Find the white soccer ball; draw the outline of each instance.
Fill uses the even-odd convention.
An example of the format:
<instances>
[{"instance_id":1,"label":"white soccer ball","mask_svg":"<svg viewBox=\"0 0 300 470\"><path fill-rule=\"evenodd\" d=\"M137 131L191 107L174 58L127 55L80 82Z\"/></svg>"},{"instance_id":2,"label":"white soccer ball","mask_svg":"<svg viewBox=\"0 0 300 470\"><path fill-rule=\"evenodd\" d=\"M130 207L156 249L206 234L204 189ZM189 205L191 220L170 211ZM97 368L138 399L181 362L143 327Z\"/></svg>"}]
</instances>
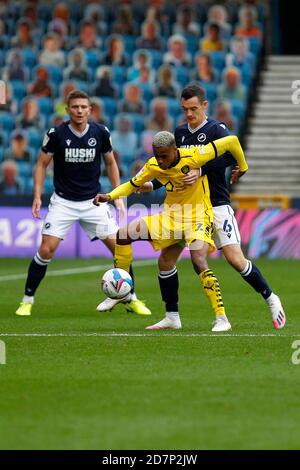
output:
<instances>
[{"instance_id":1,"label":"white soccer ball","mask_svg":"<svg viewBox=\"0 0 300 470\"><path fill-rule=\"evenodd\" d=\"M129 273L122 269L114 268L106 271L101 280L101 286L104 293L107 297L114 299L120 299L128 295L131 290L133 285L133 281Z\"/></svg>"}]
</instances>

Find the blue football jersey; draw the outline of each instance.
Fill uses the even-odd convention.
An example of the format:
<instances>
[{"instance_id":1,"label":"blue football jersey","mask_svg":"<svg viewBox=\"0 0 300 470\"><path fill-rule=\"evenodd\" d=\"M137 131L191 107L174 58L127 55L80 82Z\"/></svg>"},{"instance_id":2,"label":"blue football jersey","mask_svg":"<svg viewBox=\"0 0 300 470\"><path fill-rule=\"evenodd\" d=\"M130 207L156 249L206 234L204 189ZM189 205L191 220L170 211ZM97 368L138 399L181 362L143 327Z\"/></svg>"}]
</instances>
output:
<instances>
[{"instance_id":1,"label":"blue football jersey","mask_svg":"<svg viewBox=\"0 0 300 470\"><path fill-rule=\"evenodd\" d=\"M225 125L213 119L208 118L197 129L191 129L187 123L177 127L175 130L175 138L177 147L184 148L188 148L194 146L206 145L212 141L230 135ZM230 196L226 181L225 172L227 166L236 164L235 160L230 153L226 153L226 158L223 157L208 163L202 167L202 175L206 174L208 179L212 206L217 206L230 204Z\"/></svg>"},{"instance_id":2,"label":"blue football jersey","mask_svg":"<svg viewBox=\"0 0 300 470\"><path fill-rule=\"evenodd\" d=\"M112 149L109 130L105 126L92 122L88 123L86 130L81 134L77 132L70 126L70 122L68 120L57 127L49 129L44 138L42 146L42 151L53 156L54 168L54 184L55 192L60 196L68 200L81 201L93 198L100 190L99 180L100 176L102 155L112 151Z\"/></svg>"}]
</instances>

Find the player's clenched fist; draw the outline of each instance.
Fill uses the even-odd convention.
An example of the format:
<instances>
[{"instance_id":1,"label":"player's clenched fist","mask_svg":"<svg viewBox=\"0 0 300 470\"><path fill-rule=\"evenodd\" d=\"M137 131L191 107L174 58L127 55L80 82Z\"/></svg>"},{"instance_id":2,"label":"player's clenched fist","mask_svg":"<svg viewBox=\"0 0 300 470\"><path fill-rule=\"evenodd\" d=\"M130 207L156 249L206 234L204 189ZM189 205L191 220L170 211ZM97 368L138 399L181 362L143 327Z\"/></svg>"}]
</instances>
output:
<instances>
[{"instance_id":1,"label":"player's clenched fist","mask_svg":"<svg viewBox=\"0 0 300 470\"><path fill-rule=\"evenodd\" d=\"M106 202L110 201L111 197L109 194L99 194L94 198L93 203L94 205L99 206L100 203L105 202Z\"/></svg>"}]
</instances>

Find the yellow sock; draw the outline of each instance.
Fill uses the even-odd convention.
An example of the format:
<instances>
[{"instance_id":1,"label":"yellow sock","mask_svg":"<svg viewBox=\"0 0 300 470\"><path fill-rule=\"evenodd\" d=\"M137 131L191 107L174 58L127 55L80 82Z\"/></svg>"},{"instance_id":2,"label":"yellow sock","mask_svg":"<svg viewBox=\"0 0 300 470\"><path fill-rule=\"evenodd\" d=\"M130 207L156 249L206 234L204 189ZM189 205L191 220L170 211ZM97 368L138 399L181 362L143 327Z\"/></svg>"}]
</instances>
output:
<instances>
[{"instance_id":1,"label":"yellow sock","mask_svg":"<svg viewBox=\"0 0 300 470\"><path fill-rule=\"evenodd\" d=\"M208 269L204 271L199 275L206 297L207 296L216 315L225 315L225 310L218 280L214 274L211 270Z\"/></svg>"},{"instance_id":2,"label":"yellow sock","mask_svg":"<svg viewBox=\"0 0 300 470\"><path fill-rule=\"evenodd\" d=\"M115 267L123 269L128 272L129 272L130 266L132 262L132 244L125 245L121 245L117 244L115 246L114 261Z\"/></svg>"}]
</instances>

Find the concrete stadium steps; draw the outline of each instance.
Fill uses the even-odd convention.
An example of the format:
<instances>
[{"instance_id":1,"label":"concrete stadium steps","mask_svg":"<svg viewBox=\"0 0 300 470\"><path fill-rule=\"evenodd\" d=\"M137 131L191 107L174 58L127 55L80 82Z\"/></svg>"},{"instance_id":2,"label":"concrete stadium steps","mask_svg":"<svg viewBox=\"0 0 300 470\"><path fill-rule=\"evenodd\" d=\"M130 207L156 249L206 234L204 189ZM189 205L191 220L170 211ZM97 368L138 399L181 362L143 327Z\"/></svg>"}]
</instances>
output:
<instances>
[{"instance_id":1,"label":"concrete stadium steps","mask_svg":"<svg viewBox=\"0 0 300 470\"><path fill-rule=\"evenodd\" d=\"M266 160L266 156L261 152L257 152L256 156L251 158L251 173L255 173L256 168L257 169L266 168L270 171L270 167L268 162L264 161L262 161L262 159ZM287 171L288 172L292 171L291 170L295 171L300 171L300 161L295 158L291 158L289 155L289 165ZM275 160L272 156L271 158L273 158L272 167L272 174L274 168L274 174L279 169L282 174L282 158L278 157ZM250 174L248 176L250 179Z\"/></svg>"},{"instance_id":2,"label":"concrete stadium steps","mask_svg":"<svg viewBox=\"0 0 300 470\"><path fill-rule=\"evenodd\" d=\"M262 102L260 101L256 103L256 110L261 111L267 111L272 112L276 111L279 113L282 111L290 112L291 115L294 115L295 113L299 113L300 108L300 104L293 104L291 100L289 100L285 102L278 102L275 100L273 100L269 102Z\"/></svg>"},{"instance_id":3,"label":"concrete stadium steps","mask_svg":"<svg viewBox=\"0 0 300 470\"><path fill-rule=\"evenodd\" d=\"M247 159L249 163L249 171L240 181L236 188L237 193L253 194L257 193L264 194L285 194L289 196L300 197L300 56L270 56L267 61L266 69L262 74L257 92L257 102L254 107L252 115L249 120L249 125L245 148ZM293 86L298 86L299 91L297 95L299 103L293 104L292 97L296 90ZM299 79L299 84L293 83Z\"/></svg>"},{"instance_id":4,"label":"concrete stadium steps","mask_svg":"<svg viewBox=\"0 0 300 470\"><path fill-rule=\"evenodd\" d=\"M250 122L253 127L252 128L251 127L252 131L254 126L264 126L268 127L281 126L292 126L292 127L300 125L300 115L299 113L299 117L295 116L270 116L272 115L263 116L257 115L254 120L253 118L248 122Z\"/></svg>"},{"instance_id":5,"label":"concrete stadium steps","mask_svg":"<svg viewBox=\"0 0 300 470\"><path fill-rule=\"evenodd\" d=\"M299 191L299 186L294 184L282 185L278 189L278 183L274 184L268 183L268 191L266 191L266 184L251 183L249 186L242 182L242 181L236 186L235 190L235 194L252 195L281 195L291 197L297 197L297 191ZM240 189L241 186L243 186L243 190Z\"/></svg>"},{"instance_id":6,"label":"concrete stadium steps","mask_svg":"<svg viewBox=\"0 0 300 470\"><path fill-rule=\"evenodd\" d=\"M274 111L271 109L260 108L255 108L253 112L253 116L250 120L253 121L253 117L257 118L260 118L265 119L265 122L268 122L273 119L277 119L300 120L300 106L295 105L291 108L286 106L282 109L281 110L279 115L274 115Z\"/></svg>"},{"instance_id":7,"label":"concrete stadium steps","mask_svg":"<svg viewBox=\"0 0 300 470\"><path fill-rule=\"evenodd\" d=\"M291 82L290 78L287 78L285 74L277 78L272 75L271 76L265 75L261 78L261 84L264 86L279 87L292 88L292 84L294 80ZM296 80L298 80L298 77L296 77Z\"/></svg>"},{"instance_id":8,"label":"concrete stadium steps","mask_svg":"<svg viewBox=\"0 0 300 470\"><path fill-rule=\"evenodd\" d=\"M272 55L268 57L268 62L270 65L283 64L289 64L293 65L294 64L299 64L300 66L300 56L290 55Z\"/></svg>"},{"instance_id":9,"label":"concrete stadium steps","mask_svg":"<svg viewBox=\"0 0 300 470\"><path fill-rule=\"evenodd\" d=\"M264 172L261 171L265 168L260 167L255 171L253 171L251 175L249 173L247 176L247 183L254 182L260 182L264 183L271 182L277 183L277 189L282 185L278 181L282 174L282 168L273 168L270 172L270 168L266 168ZM293 169L288 168L285 172L285 180L284 178L285 183L297 183L298 178Z\"/></svg>"},{"instance_id":10,"label":"concrete stadium steps","mask_svg":"<svg viewBox=\"0 0 300 470\"><path fill-rule=\"evenodd\" d=\"M300 132L299 125L300 123L298 123L298 132L296 131L297 125L297 124L293 126L289 127L288 125L284 126L284 131L283 129L283 125L281 124L277 124L272 121L267 124L266 123L262 125L256 123L256 121L255 120L255 125L252 125L251 130L252 134L259 135L269 135L273 134L278 135L278 132L282 132L282 134L288 138L291 136L295 136L299 135L299 130Z\"/></svg>"}]
</instances>

